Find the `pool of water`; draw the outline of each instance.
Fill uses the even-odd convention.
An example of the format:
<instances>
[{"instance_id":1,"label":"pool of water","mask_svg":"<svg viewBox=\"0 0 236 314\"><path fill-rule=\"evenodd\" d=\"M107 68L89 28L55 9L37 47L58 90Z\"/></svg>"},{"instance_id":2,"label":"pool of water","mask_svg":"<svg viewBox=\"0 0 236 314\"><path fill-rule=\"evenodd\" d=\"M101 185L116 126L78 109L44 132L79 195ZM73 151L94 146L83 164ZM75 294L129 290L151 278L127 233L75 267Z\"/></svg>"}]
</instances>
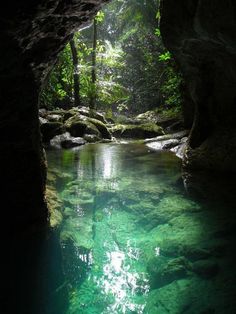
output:
<instances>
[{"instance_id":1,"label":"pool of water","mask_svg":"<svg viewBox=\"0 0 236 314\"><path fill-rule=\"evenodd\" d=\"M160 314L169 313L173 314L188 313L236 313L235 297L235 201L234 193L219 183L216 190L211 186L216 182L211 177L207 179L202 176L198 179L181 173L181 161L170 152L156 152L140 144L93 144L84 146L77 150L47 151L50 184L55 186L61 202L61 211L62 222L58 230L62 252L62 265L69 298L69 304L64 314L88 314L133 313Z\"/></svg>"}]
</instances>

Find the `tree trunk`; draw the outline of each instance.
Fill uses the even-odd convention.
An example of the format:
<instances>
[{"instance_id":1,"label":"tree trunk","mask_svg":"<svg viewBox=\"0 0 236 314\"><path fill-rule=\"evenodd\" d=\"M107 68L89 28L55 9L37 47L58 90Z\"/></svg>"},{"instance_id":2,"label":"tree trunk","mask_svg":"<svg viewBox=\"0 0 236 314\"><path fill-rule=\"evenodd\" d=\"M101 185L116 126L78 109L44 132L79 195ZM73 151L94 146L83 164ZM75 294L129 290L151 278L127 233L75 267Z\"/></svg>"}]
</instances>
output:
<instances>
[{"instance_id":1,"label":"tree trunk","mask_svg":"<svg viewBox=\"0 0 236 314\"><path fill-rule=\"evenodd\" d=\"M97 39L97 23L96 19L94 19L93 26L93 43L92 60L92 70L91 74L92 82L92 90L90 102L90 108L93 109L95 108L96 100L96 57Z\"/></svg>"},{"instance_id":2,"label":"tree trunk","mask_svg":"<svg viewBox=\"0 0 236 314\"><path fill-rule=\"evenodd\" d=\"M80 96L80 83L78 67L79 63L78 62L78 58L77 51L75 43L74 36L70 41L70 46L72 55L72 59L74 71L73 70L74 86L74 106L76 106L76 107L81 105Z\"/></svg>"}]
</instances>

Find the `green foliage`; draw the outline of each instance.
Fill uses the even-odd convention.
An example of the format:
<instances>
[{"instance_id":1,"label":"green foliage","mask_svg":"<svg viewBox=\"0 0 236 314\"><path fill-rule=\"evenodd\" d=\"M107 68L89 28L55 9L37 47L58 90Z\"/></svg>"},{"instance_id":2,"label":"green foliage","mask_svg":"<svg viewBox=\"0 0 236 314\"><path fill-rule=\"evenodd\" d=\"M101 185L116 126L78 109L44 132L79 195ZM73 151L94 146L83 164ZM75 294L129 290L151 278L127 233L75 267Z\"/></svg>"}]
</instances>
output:
<instances>
[{"instance_id":1,"label":"green foliage","mask_svg":"<svg viewBox=\"0 0 236 314\"><path fill-rule=\"evenodd\" d=\"M172 57L171 56L170 52L168 51L166 52L165 52L160 55L159 56L159 61L166 61L171 60Z\"/></svg>"},{"instance_id":2,"label":"green foliage","mask_svg":"<svg viewBox=\"0 0 236 314\"><path fill-rule=\"evenodd\" d=\"M161 86L161 91L163 96L164 102L164 106L166 109L175 108L178 110L180 110L182 103L182 96L180 90L181 90L182 80L182 76L176 68L176 65L169 52L168 52L164 54L166 56L161 60L166 63L164 72L165 78Z\"/></svg>"},{"instance_id":3,"label":"green foliage","mask_svg":"<svg viewBox=\"0 0 236 314\"><path fill-rule=\"evenodd\" d=\"M92 45L93 31L92 27L87 27L79 33L75 34L75 39L79 63L78 69L80 84L80 97L82 104L88 106L92 96L96 95L96 101L97 107L106 111L112 110L119 111L143 112L147 110L159 107L168 108L180 107L182 102L180 91L181 79L171 54L163 47L159 25L160 13L158 0L151 0L147 1L141 0L114 0L104 7L104 10L99 12L96 17L98 35L96 53L96 73L97 79L96 84L92 83L91 75L92 67ZM41 103L43 107L53 108L58 106L68 108L73 104L73 67L70 47L68 44L59 56L57 63L49 76L49 80L41 95Z\"/></svg>"}]
</instances>

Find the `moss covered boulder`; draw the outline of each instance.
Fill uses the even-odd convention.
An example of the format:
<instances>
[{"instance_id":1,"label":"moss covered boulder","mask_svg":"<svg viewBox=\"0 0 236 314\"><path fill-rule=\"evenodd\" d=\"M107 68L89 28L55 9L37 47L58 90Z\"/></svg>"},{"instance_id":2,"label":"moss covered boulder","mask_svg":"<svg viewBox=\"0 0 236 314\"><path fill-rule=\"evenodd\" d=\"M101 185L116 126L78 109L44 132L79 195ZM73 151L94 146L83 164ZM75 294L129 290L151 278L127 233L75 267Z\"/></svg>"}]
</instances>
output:
<instances>
[{"instance_id":1,"label":"moss covered boulder","mask_svg":"<svg viewBox=\"0 0 236 314\"><path fill-rule=\"evenodd\" d=\"M80 114L76 114L68 119L65 123L66 130L69 131L72 136L79 137L84 136L84 134L96 135L98 138L111 139L111 135L109 131L104 123L96 119L87 117Z\"/></svg>"},{"instance_id":2,"label":"moss covered boulder","mask_svg":"<svg viewBox=\"0 0 236 314\"><path fill-rule=\"evenodd\" d=\"M86 119L83 116L77 115L69 118L65 123L65 127L68 132L70 132L71 135L77 137L83 137L85 133L86 134L90 134L95 135L100 138L101 138L101 134L97 128L96 127L96 126L91 123Z\"/></svg>"},{"instance_id":3,"label":"moss covered boulder","mask_svg":"<svg viewBox=\"0 0 236 314\"><path fill-rule=\"evenodd\" d=\"M134 125L121 125L121 124L111 127L110 130L113 136L119 138L141 139L149 138L161 135L165 134L164 133L163 129L159 126L153 123L144 123L146 124Z\"/></svg>"}]
</instances>

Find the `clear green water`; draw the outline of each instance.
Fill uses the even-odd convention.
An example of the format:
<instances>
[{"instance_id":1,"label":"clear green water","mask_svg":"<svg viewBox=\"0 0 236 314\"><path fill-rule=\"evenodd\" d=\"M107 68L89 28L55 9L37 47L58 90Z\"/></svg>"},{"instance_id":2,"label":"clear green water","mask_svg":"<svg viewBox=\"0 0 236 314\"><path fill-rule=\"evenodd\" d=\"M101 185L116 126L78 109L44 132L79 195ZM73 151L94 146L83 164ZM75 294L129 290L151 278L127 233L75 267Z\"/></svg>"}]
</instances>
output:
<instances>
[{"instance_id":1,"label":"clear green water","mask_svg":"<svg viewBox=\"0 0 236 314\"><path fill-rule=\"evenodd\" d=\"M234 197L229 198L220 187L220 193L201 177L202 192L188 177L183 181L181 174L181 161L169 152L153 152L143 145L133 144L97 144L84 146L77 151L47 151L49 170L62 202L61 210L63 219L59 232L62 251L63 269L69 297L69 305L64 314L84 314L137 313L157 314L172 313L235 313L235 250L234 246L235 227ZM197 197L190 196L197 192Z\"/></svg>"}]
</instances>

